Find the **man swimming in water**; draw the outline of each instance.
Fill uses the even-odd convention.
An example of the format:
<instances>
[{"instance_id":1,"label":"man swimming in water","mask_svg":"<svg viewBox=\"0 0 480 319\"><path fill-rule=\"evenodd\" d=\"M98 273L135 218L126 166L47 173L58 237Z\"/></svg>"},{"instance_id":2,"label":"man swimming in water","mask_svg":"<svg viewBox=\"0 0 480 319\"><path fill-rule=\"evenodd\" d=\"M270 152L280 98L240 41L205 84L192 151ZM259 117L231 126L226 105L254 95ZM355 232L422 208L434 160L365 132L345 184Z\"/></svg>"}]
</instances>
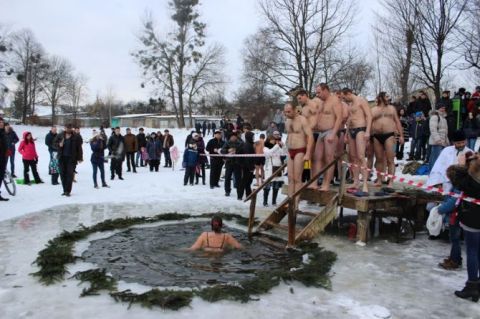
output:
<instances>
[{"instance_id":1,"label":"man swimming in water","mask_svg":"<svg viewBox=\"0 0 480 319\"><path fill-rule=\"evenodd\" d=\"M209 252L223 252L227 248L242 249L243 247L231 234L222 232L223 220L218 216L214 216L211 220L211 226L212 232L204 232L200 235L196 241L188 250L191 251L201 250Z\"/></svg>"}]
</instances>

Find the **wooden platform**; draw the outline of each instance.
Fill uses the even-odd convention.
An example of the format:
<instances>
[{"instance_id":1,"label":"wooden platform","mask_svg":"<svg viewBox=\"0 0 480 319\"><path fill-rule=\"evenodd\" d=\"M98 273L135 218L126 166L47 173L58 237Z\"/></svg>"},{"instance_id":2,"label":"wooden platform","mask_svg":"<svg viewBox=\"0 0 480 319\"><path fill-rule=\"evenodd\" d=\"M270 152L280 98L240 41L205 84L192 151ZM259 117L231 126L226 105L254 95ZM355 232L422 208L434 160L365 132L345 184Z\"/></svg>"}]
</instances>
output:
<instances>
[{"instance_id":1,"label":"wooden platform","mask_svg":"<svg viewBox=\"0 0 480 319\"><path fill-rule=\"evenodd\" d=\"M370 223L373 217L393 216L409 221L413 228L419 229L424 226L425 216L425 206L428 201L438 200L442 199L441 195L432 194L427 197L424 196L420 197L395 193L385 196L377 196L371 195L367 197L359 197L345 192L338 205L340 208L340 220L343 216L343 208L348 208L357 211L358 215L357 224L357 240L365 243L369 240L370 227ZM307 188L302 191L300 195L300 199L315 203L322 205L326 205L333 198L339 194L339 186L332 186L330 191L326 192ZM401 193L405 188L403 184L397 184L393 186L396 191ZM369 184L369 193L372 194L380 190L381 187L374 187ZM282 193L287 194L288 185L283 185Z\"/></svg>"}]
</instances>

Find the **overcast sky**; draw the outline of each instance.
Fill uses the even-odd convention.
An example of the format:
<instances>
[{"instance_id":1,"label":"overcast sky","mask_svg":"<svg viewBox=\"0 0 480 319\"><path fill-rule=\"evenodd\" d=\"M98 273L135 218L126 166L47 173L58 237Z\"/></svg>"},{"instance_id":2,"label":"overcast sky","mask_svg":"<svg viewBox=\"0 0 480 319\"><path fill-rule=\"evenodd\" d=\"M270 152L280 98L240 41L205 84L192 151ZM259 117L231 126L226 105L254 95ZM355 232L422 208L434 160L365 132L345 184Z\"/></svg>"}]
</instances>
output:
<instances>
[{"instance_id":1,"label":"overcast sky","mask_svg":"<svg viewBox=\"0 0 480 319\"><path fill-rule=\"evenodd\" d=\"M138 46L136 38L141 26L141 19L147 10L151 10L160 24L168 22L167 0L0 0L0 23L9 26L11 30L30 28L48 53L62 56L71 61L77 71L87 76L90 100L97 94L103 95L110 87L118 98L125 101L149 98L149 89L141 89L140 84L142 80L140 68L135 64L130 54ZM242 67L241 51L244 39L253 33L261 23L256 0L201 0L201 10L202 20L207 23L207 43L218 42L226 46L226 72L231 83L227 88L228 97L239 86ZM360 0L354 41L364 46L370 39L370 25L374 10L378 9L380 0Z\"/></svg>"}]
</instances>

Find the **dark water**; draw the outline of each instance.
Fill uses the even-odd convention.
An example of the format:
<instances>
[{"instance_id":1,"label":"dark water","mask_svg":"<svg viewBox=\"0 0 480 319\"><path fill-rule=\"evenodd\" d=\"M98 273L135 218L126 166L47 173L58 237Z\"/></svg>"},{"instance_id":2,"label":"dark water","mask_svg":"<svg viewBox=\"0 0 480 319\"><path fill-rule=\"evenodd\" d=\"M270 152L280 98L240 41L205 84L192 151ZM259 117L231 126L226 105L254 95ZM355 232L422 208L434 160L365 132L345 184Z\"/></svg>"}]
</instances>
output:
<instances>
[{"instance_id":1,"label":"dark water","mask_svg":"<svg viewBox=\"0 0 480 319\"><path fill-rule=\"evenodd\" d=\"M250 242L245 232L223 226L224 230L230 233L246 247L244 251L231 251L221 254L216 254L201 252L187 252L179 250L190 247L202 232L211 230L208 222L193 222L142 228L130 229L116 234L108 238L92 241L90 247L82 255L87 262L92 262L111 273L114 278L128 282L158 287L176 286L181 287L196 287L207 284L230 283L253 278L258 271L275 269L285 267L293 257L257 240Z\"/></svg>"}]
</instances>

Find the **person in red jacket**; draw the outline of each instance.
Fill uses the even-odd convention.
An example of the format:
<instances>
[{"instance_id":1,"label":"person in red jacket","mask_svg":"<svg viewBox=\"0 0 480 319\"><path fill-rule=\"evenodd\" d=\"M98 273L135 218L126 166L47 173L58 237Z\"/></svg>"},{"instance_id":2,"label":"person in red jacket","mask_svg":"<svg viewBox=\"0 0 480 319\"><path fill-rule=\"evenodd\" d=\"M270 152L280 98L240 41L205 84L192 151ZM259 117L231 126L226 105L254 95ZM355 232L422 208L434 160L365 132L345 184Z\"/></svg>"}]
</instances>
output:
<instances>
[{"instance_id":1,"label":"person in red jacket","mask_svg":"<svg viewBox=\"0 0 480 319\"><path fill-rule=\"evenodd\" d=\"M37 151L36 153L35 143L31 133L29 132L23 132L23 139L20 144L18 150L22 157L23 162L24 166L24 183L27 185L31 185L29 174L29 169L31 168L34 177L35 183L39 184L44 182L40 178L37 170L38 156Z\"/></svg>"}]
</instances>

